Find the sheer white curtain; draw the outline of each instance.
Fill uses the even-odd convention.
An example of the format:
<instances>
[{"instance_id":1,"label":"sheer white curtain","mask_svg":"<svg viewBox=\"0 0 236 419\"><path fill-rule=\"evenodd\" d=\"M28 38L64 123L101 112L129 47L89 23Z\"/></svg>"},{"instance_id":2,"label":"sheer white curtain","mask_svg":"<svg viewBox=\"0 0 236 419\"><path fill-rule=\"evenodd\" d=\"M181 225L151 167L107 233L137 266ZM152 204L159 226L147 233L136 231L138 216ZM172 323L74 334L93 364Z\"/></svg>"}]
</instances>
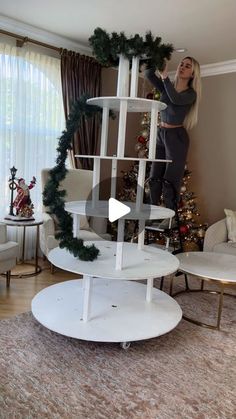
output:
<instances>
[{"instance_id":1,"label":"sheer white curtain","mask_svg":"<svg viewBox=\"0 0 236 419\"><path fill-rule=\"evenodd\" d=\"M1 187L0 210L0 218L2 219L9 213L10 193L8 182L11 167L15 166L17 170L16 178L23 177L28 185L34 175L37 181L36 185L31 191L31 199L35 208L35 212L40 212L42 201L42 192L40 178L41 169L45 167L53 167L55 163L58 138L65 125L61 88L60 65L60 60L25 48L20 48L4 43L0 43L0 183ZM32 258L33 254L35 235L35 228L27 228L26 247L26 258ZM8 227L9 238L22 242L22 228Z\"/></svg>"}]
</instances>

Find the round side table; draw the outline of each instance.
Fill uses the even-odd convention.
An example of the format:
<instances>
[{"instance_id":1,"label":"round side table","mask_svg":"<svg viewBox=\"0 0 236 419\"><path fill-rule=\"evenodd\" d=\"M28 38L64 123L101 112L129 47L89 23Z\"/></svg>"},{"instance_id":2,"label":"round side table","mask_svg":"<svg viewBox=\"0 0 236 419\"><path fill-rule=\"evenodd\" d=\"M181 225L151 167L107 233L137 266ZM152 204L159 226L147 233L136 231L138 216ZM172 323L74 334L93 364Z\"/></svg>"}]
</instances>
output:
<instances>
[{"instance_id":1,"label":"round side table","mask_svg":"<svg viewBox=\"0 0 236 419\"><path fill-rule=\"evenodd\" d=\"M39 228L42 223L43 225L43 220L37 217L33 220L25 221L5 219L2 221L8 226L22 227L23 229L23 235L22 254L20 259L20 263L29 264L33 266L34 266L34 270L30 272L25 273L27 272L22 271L19 273L12 274L11 276L25 277L32 276L39 274L41 271L41 267L39 266L38 259L39 237ZM28 227L36 227L36 233L35 254L35 262L32 264L28 262L25 261L25 252L26 232L26 228L30 228Z\"/></svg>"},{"instance_id":2,"label":"round side table","mask_svg":"<svg viewBox=\"0 0 236 419\"><path fill-rule=\"evenodd\" d=\"M179 268L179 272L181 272L185 275L186 283L186 288L185 290L172 293L172 289L174 276L172 278L170 292L173 298L182 293L199 292L203 292L213 294L219 294L218 310L217 315L217 320L215 325L204 323L198 320L183 315L183 318L195 324L212 329L220 330L221 315L222 313L224 294L235 298L236 296L225 292L225 288L228 286L232 287L236 285L236 260L235 256L227 254L212 252L184 252L176 255L180 263ZM188 287L187 274L193 275L193 276L201 281L201 285L200 289L191 289ZM204 280L219 285L220 289L219 291L210 290L204 289Z\"/></svg>"}]
</instances>

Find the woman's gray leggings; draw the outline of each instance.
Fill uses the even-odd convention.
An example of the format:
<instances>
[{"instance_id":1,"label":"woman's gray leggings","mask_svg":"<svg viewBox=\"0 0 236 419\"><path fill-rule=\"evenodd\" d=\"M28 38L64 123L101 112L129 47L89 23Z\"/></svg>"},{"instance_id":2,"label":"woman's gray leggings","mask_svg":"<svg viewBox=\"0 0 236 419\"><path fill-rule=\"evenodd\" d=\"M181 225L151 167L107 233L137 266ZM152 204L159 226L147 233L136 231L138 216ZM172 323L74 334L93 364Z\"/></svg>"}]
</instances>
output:
<instances>
[{"instance_id":1,"label":"woman's gray leggings","mask_svg":"<svg viewBox=\"0 0 236 419\"><path fill-rule=\"evenodd\" d=\"M151 167L149 184L150 186L150 196L151 204L155 205L159 205L161 196L163 192L164 203L167 208L176 209L176 203L178 202L182 179L183 178L189 144L189 137L187 132L184 127L178 127L176 128L159 128L157 137L156 156L157 159L165 159L172 160L172 163L153 162Z\"/></svg>"}]
</instances>

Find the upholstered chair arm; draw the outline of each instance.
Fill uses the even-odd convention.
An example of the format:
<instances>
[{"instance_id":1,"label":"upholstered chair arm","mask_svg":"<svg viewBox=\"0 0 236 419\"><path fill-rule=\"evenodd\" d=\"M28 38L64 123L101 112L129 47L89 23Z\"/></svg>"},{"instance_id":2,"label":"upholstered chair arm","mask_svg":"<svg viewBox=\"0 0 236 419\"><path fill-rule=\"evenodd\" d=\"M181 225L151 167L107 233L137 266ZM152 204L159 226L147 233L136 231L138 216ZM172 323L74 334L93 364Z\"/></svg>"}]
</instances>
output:
<instances>
[{"instance_id":1,"label":"upholstered chair arm","mask_svg":"<svg viewBox=\"0 0 236 419\"><path fill-rule=\"evenodd\" d=\"M95 233L100 234L105 234L107 231L107 220L106 218L98 217L91 217L90 220L90 227Z\"/></svg>"},{"instance_id":2,"label":"upholstered chair arm","mask_svg":"<svg viewBox=\"0 0 236 419\"><path fill-rule=\"evenodd\" d=\"M42 214L43 224L42 226L44 230L46 235L55 235L55 224L53 219L51 215L45 212Z\"/></svg>"},{"instance_id":3,"label":"upholstered chair arm","mask_svg":"<svg viewBox=\"0 0 236 419\"><path fill-rule=\"evenodd\" d=\"M39 239L40 244L40 248L43 253L43 254L47 256L48 252L48 241L49 237L54 237L55 235L55 226L53 218L48 213L44 212L42 214L43 223L40 227L40 241Z\"/></svg>"},{"instance_id":4,"label":"upholstered chair arm","mask_svg":"<svg viewBox=\"0 0 236 419\"><path fill-rule=\"evenodd\" d=\"M203 251L214 251L214 247L215 245L220 243L227 242L228 238L227 228L226 223L226 219L223 219L219 221L210 226L207 230L204 238L204 242Z\"/></svg>"},{"instance_id":5,"label":"upholstered chair arm","mask_svg":"<svg viewBox=\"0 0 236 419\"><path fill-rule=\"evenodd\" d=\"M2 223L0 223L0 244L2 244L6 243L7 239L7 229L6 224Z\"/></svg>"}]
</instances>

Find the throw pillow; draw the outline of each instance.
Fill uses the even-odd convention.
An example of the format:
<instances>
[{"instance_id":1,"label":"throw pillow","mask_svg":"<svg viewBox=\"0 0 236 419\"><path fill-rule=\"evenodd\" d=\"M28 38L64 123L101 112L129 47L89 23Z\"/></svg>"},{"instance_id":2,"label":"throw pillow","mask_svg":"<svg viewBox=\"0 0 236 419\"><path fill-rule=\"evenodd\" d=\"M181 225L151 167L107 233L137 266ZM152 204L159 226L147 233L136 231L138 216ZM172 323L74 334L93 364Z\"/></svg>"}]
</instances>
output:
<instances>
[{"instance_id":1,"label":"throw pillow","mask_svg":"<svg viewBox=\"0 0 236 419\"><path fill-rule=\"evenodd\" d=\"M226 222L228 233L228 240L232 242L236 242L236 211L233 211L228 209L224 209L224 210L226 217Z\"/></svg>"}]
</instances>

